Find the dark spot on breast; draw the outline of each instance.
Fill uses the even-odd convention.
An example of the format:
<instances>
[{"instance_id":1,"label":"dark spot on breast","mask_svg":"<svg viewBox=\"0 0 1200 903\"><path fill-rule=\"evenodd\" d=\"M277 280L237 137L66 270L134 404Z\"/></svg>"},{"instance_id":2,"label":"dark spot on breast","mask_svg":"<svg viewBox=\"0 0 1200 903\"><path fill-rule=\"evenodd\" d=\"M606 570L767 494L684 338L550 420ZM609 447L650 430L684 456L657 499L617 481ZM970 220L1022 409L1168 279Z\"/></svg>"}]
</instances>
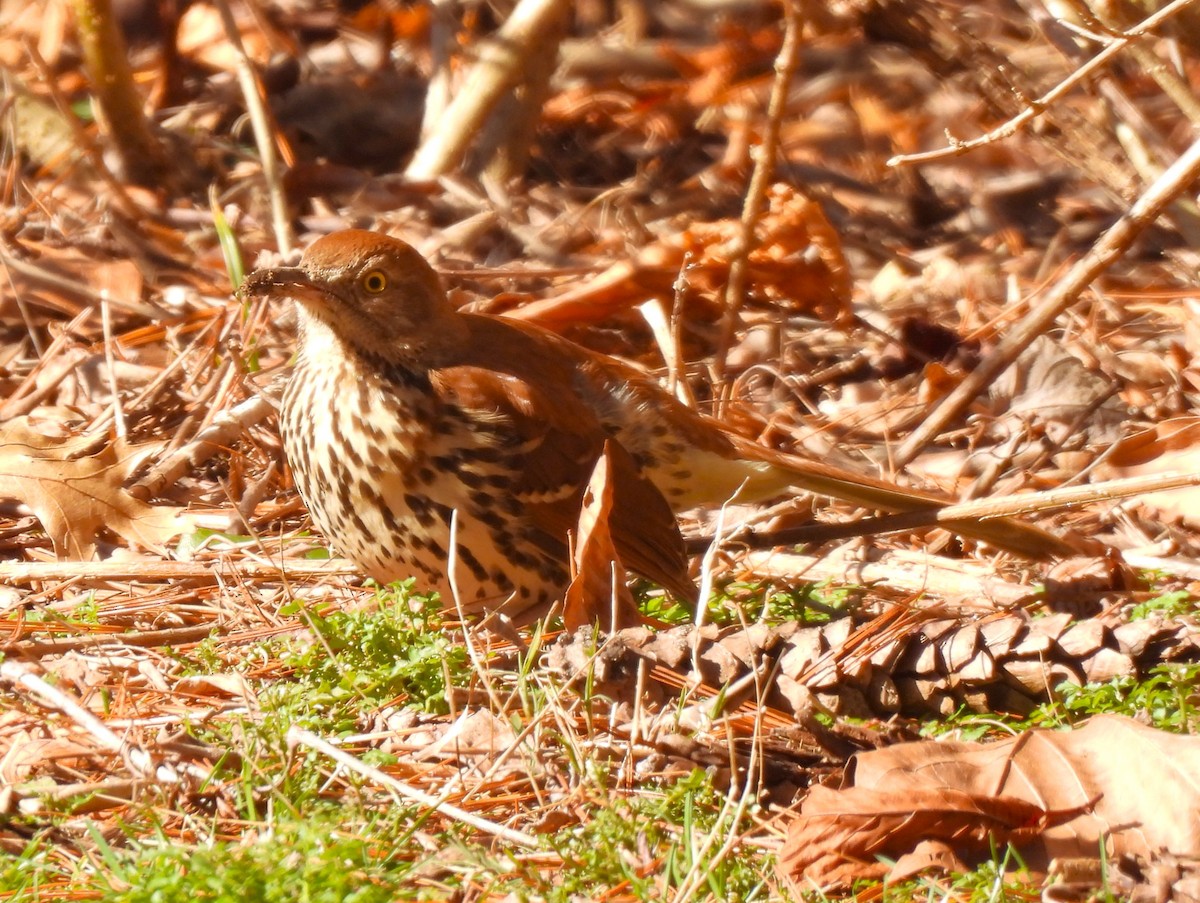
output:
<instances>
[{"instance_id":1,"label":"dark spot on breast","mask_svg":"<svg viewBox=\"0 0 1200 903\"><path fill-rule=\"evenodd\" d=\"M534 556L514 548L507 556L512 564L524 569L531 570L537 570L539 562Z\"/></svg>"},{"instance_id":2,"label":"dark spot on breast","mask_svg":"<svg viewBox=\"0 0 1200 903\"><path fill-rule=\"evenodd\" d=\"M472 496L472 501L480 506L474 515L478 520L498 533L504 531L507 521L503 515L493 508L480 504L480 496ZM486 501L488 497L483 497Z\"/></svg>"},{"instance_id":3,"label":"dark spot on breast","mask_svg":"<svg viewBox=\"0 0 1200 903\"><path fill-rule=\"evenodd\" d=\"M432 503L425 497L407 493L403 497L405 503L418 523L425 527L431 527L437 520L432 508Z\"/></svg>"},{"instance_id":4,"label":"dark spot on breast","mask_svg":"<svg viewBox=\"0 0 1200 903\"><path fill-rule=\"evenodd\" d=\"M472 551L463 544L459 542L456 546L458 560L462 562L471 572L477 582L482 583L486 582L488 578L488 573L486 569Z\"/></svg>"},{"instance_id":5,"label":"dark spot on breast","mask_svg":"<svg viewBox=\"0 0 1200 903\"><path fill-rule=\"evenodd\" d=\"M461 482L470 489L478 489L484 482L484 476L478 472L464 468L459 471L458 476Z\"/></svg>"},{"instance_id":6,"label":"dark spot on breast","mask_svg":"<svg viewBox=\"0 0 1200 903\"><path fill-rule=\"evenodd\" d=\"M381 515L390 532L401 537L405 536L407 532L398 520L392 507L381 500L380 505Z\"/></svg>"}]
</instances>

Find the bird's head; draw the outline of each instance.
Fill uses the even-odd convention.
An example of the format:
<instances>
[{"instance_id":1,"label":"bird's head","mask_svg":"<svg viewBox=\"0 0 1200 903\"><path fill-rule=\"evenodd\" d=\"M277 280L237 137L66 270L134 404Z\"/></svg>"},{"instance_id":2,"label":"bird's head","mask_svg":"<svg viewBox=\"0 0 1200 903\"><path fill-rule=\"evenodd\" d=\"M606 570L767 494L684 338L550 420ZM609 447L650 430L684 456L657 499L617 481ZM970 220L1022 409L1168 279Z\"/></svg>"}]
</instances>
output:
<instances>
[{"instance_id":1,"label":"bird's head","mask_svg":"<svg viewBox=\"0 0 1200 903\"><path fill-rule=\"evenodd\" d=\"M298 266L258 270L249 276L238 293L243 295L294 299L302 309L301 325L307 333L315 321L353 349L386 358L420 352L433 343L446 341L455 332L457 314L447 299L434 270L416 250L403 241L377 233L360 230L346 230L323 237L307 248Z\"/></svg>"}]
</instances>

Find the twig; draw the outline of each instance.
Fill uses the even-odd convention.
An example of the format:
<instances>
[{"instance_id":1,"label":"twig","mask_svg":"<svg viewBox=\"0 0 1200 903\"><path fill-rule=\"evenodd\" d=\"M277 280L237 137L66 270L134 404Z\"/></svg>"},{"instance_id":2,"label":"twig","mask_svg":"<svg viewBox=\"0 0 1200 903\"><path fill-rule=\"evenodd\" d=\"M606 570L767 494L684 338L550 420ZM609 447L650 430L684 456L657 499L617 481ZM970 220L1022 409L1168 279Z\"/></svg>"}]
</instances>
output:
<instances>
[{"instance_id":1,"label":"twig","mask_svg":"<svg viewBox=\"0 0 1200 903\"><path fill-rule=\"evenodd\" d=\"M179 170L170 168L167 151L154 132L143 110L143 100L135 85L129 55L110 0L72 0L78 35L91 88L106 133L109 137L123 177L147 186L178 181Z\"/></svg>"},{"instance_id":2,"label":"twig","mask_svg":"<svg viewBox=\"0 0 1200 903\"><path fill-rule=\"evenodd\" d=\"M1037 592L1028 580L1011 581L998 577L995 566L934 555L923 550L915 551L900 549L889 550L882 560L864 561L859 548L844 548L831 553L808 555L777 551L750 551L738 562L759 577L776 577L793 585L806 582L830 581L835 584L869 587L876 592L886 587L900 593L971 600L972 606L980 608L1010 608L1033 596Z\"/></svg>"},{"instance_id":3,"label":"twig","mask_svg":"<svg viewBox=\"0 0 1200 903\"><path fill-rule=\"evenodd\" d=\"M948 147L920 153L895 156L888 161L889 166L913 165L963 155L981 146L1009 137L1044 113L1048 106L1066 94L1095 70L1106 64L1112 57L1186 7L1193 4L1196 0L1174 0L1170 4L1142 21L1139 25L1125 32L1123 37L1115 39L1056 86L1029 104L1021 113L982 136L965 141L956 140Z\"/></svg>"},{"instance_id":4,"label":"twig","mask_svg":"<svg viewBox=\"0 0 1200 903\"><path fill-rule=\"evenodd\" d=\"M217 627L213 623L193 626L135 632L107 633L90 633L82 636L53 638L41 640L37 639L11 640L0 642L0 651L10 655L37 657L102 646L124 646L146 648L170 646L175 647L185 644L199 642L210 636Z\"/></svg>"},{"instance_id":5,"label":"twig","mask_svg":"<svg viewBox=\"0 0 1200 903\"><path fill-rule=\"evenodd\" d=\"M237 576L247 579L345 576L360 573L353 564L344 559L259 561L246 560L243 555L235 562L228 560L180 562L163 560L49 561L0 561L0 584L25 584L42 581L67 580L111 581L116 580L189 580L216 583L224 576Z\"/></svg>"},{"instance_id":6,"label":"twig","mask_svg":"<svg viewBox=\"0 0 1200 903\"><path fill-rule=\"evenodd\" d=\"M1140 104L1132 100L1112 73L1095 78L1095 89L1108 104L1110 117L1115 120L1114 136L1124 148L1130 163L1147 184L1158 177L1172 154L1163 152L1161 131L1150 119ZM1106 47L1122 34L1125 25L1115 11L1102 9L1098 3L1093 8L1081 3L1072 6L1071 13L1082 20L1083 26L1067 18L1052 14L1040 0L1018 0L1046 38L1069 60L1083 59L1086 55L1081 43L1068 35L1080 35L1086 40ZM1136 42L1127 47L1131 56L1194 125L1200 125L1200 104L1188 85L1163 58L1141 43ZM1180 197L1172 206L1172 219L1187 243L1194 246L1200 243L1200 220L1194 200Z\"/></svg>"},{"instance_id":7,"label":"twig","mask_svg":"<svg viewBox=\"0 0 1200 903\"><path fill-rule=\"evenodd\" d=\"M215 416L211 425L201 431L187 444L153 466L130 490L135 496L144 499L159 496L165 488L173 484L186 473L222 449L228 447L247 427L257 424L270 415L275 406L264 396L255 396Z\"/></svg>"},{"instance_id":8,"label":"twig","mask_svg":"<svg viewBox=\"0 0 1200 903\"><path fill-rule=\"evenodd\" d=\"M451 66L451 56L456 44L454 11L458 0L431 0L429 47L431 59L431 72L426 93L420 136L422 144L433 135L442 122L450 102L452 73Z\"/></svg>"},{"instance_id":9,"label":"twig","mask_svg":"<svg viewBox=\"0 0 1200 903\"><path fill-rule=\"evenodd\" d=\"M105 163L102 152L71 109L69 102L60 90L57 80L39 52L35 43L25 38L22 45L39 76L40 83L48 91L55 106L72 133L74 146L80 150L92 168L111 193L111 199L116 210L123 216L135 222L146 214L130 196L125 187ZM11 78L10 74L6 72L6 79Z\"/></svg>"},{"instance_id":10,"label":"twig","mask_svg":"<svg viewBox=\"0 0 1200 903\"><path fill-rule=\"evenodd\" d=\"M115 366L114 339L112 328L110 303L107 290L102 290L101 295L101 309L102 331L104 338L104 354L106 365L107 376L112 397L112 413L114 421L116 435L122 438L127 435L127 428L119 391L119 386Z\"/></svg>"},{"instance_id":11,"label":"twig","mask_svg":"<svg viewBox=\"0 0 1200 903\"><path fill-rule=\"evenodd\" d=\"M783 43L775 62L775 74L767 110L767 119L762 140L757 149L754 165L744 201L739 234L730 264L728 280L724 292L721 331L713 362L713 381L718 384L723 381L726 368L726 357L731 346L744 299L749 257L756 243L756 229L770 184L774 176L781 126L786 108L787 97L799 59L800 37L802 23L798 0L782 0L785 28Z\"/></svg>"},{"instance_id":12,"label":"twig","mask_svg":"<svg viewBox=\"0 0 1200 903\"><path fill-rule=\"evenodd\" d=\"M72 335L69 327L63 329L41 356L20 386L0 407L0 423L29 413L47 398L53 395L64 380L79 368L98 359L99 355L90 354L77 346L72 345ZM91 313L86 308L71 324L78 325ZM4 265L0 258L0 266Z\"/></svg>"},{"instance_id":13,"label":"twig","mask_svg":"<svg viewBox=\"0 0 1200 903\"><path fill-rule=\"evenodd\" d=\"M1117 261L1165 208L1200 176L1200 139L1198 139L1144 192L1134 204L1062 278L1048 292L1043 302L1037 306L1001 340L997 346L941 403L898 449L895 456L895 466L901 467L909 462L937 435L954 420L1040 335L1053 325L1054 321L1076 301L1081 292Z\"/></svg>"},{"instance_id":14,"label":"twig","mask_svg":"<svg viewBox=\"0 0 1200 903\"><path fill-rule=\"evenodd\" d=\"M681 351L678 332L673 327L664 309L665 303L660 298L652 298L636 306L649 328L666 364L666 387L669 392L689 407L696 408L696 401L686 377L686 369Z\"/></svg>"},{"instance_id":15,"label":"twig","mask_svg":"<svg viewBox=\"0 0 1200 903\"><path fill-rule=\"evenodd\" d=\"M480 42L477 61L469 76L443 115L440 127L423 142L406 169L405 177L417 181L434 179L448 172L460 163L472 142L480 132L489 114L504 93L520 83L525 70L526 57L537 52L538 46L551 31L567 5L561 0L521 0L507 20L492 37Z\"/></svg>"},{"instance_id":16,"label":"twig","mask_svg":"<svg viewBox=\"0 0 1200 903\"><path fill-rule=\"evenodd\" d=\"M534 849L541 846L536 837L489 821L408 785L373 767L307 730L293 726L287 731L288 744L304 746L331 758L340 765L389 789L406 799L439 812L443 815L468 825L482 832L514 844Z\"/></svg>"},{"instance_id":17,"label":"twig","mask_svg":"<svg viewBox=\"0 0 1200 903\"><path fill-rule=\"evenodd\" d=\"M235 52L237 63L237 78L243 94L259 154L264 178L267 186L271 204L273 227L279 252L284 255L289 255L293 246L293 238L285 193L277 158L274 136L264 101L262 89L243 44L227 0L216 0L226 36Z\"/></svg>"},{"instance_id":18,"label":"twig","mask_svg":"<svg viewBox=\"0 0 1200 903\"><path fill-rule=\"evenodd\" d=\"M964 523L976 523L995 518L1024 516L1049 513L1099 501L1110 501L1157 492L1200 486L1200 474L1167 474L1119 479L1089 485L976 500L934 509L900 513L836 524L821 523L774 531L751 533L740 540L749 548L763 548L906 531L941 525L949 527Z\"/></svg>"},{"instance_id":19,"label":"twig","mask_svg":"<svg viewBox=\"0 0 1200 903\"><path fill-rule=\"evenodd\" d=\"M200 782L208 781L211 776L207 770L184 762L178 767L157 762L145 749L124 741L106 726L102 721L64 691L48 683L35 673L30 665L10 660L0 662L0 678L12 684L14 688L28 693L37 704L63 713L99 742L105 749L121 755L134 775L155 779L163 783L177 784L181 782L181 772Z\"/></svg>"},{"instance_id":20,"label":"twig","mask_svg":"<svg viewBox=\"0 0 1200 903\"><path fill-rule=\"evenodd\" d=\"M91 305L99 305L105 296L101 292L81 283L78 277L64 275L42 267L32 262L18 258L10 254L0 253L0 263L7 269L27 279L64 293L69 297L81 299ZM167 312L155 305L139 301L129 301L111 296L108 300L111 306L125 313L153 320L163 318Z\"/></svg>"}]
</instances>

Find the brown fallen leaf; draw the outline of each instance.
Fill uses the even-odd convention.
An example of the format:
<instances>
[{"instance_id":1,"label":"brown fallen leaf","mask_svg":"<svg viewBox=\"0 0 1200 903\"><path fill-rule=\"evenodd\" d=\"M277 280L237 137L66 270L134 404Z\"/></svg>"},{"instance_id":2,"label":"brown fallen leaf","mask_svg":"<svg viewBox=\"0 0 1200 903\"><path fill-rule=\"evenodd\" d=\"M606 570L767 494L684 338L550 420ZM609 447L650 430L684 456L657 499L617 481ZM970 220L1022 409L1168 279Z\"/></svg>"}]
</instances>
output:
<instances>
[{"instance_id":1,"label":"brown fallen leaf","mask_svg":"<svg viewBox=\"0 0 1200 903\"><path fill-rule=\"evenodd\" d=\"M1029 831L1045 827L1053 818L1074 817L1079 810L1051 814L1034 804L1013 796L971 793L947 787L879 789L857 786L838 791L818 785L812 789L801 807L801 817L792 825L781 861L801 868L806 888L814 881L822 888L851 885L857 879L883 879L891 870L883 860L895 860L911 854L928 841L939 841L952 851L989 849L991 837L1001 844L1028 840Z\"/></svg>"},{"instance_id":2,"label":"brown fallen leaf","mask_svg":"<svg viewBox=\"0 0 1200 903\"><path fill-rule=\"evenodd\" d=\"M585 323L594 323L643 303L649 297L674 298L681 269L686 267L689 290L709 299L721 298L741 224L738 220L724 219L711 222L693 222L686 230L643 248L636 258L615 263L604 272L561 294L506 311L506 315L558 331ZM839 238L820 207L786 184L777 183L769 191L758 239L748 258L749 283L767 301L790 310L810 311L827 320L841 320L849 315L851 281Z\"/></svg>"},{"instance_id":3,"label":"brown fallen leaf","mask_svg":"<svg viewBox=\"0 0 1200 903\"><path fill-rule=\"evenodd\" d=\"M15 499L27 505L40 520L60 558L89 559L95 554L97 533L102 529L112 530L134 545L156 549L172 538L195 527L181 508L144 504L125 490L123 484L154 446L133 446L120 439L112 442L92 436L50 437L31 428L26 417L17 417L0 426L0 498Z\"/></svg>"},{"instance_id":4,"label":"brown fallen leaf","mask_svg":"<svg viewBox=\"0 0 1200 903\"><path fill-rule=\"evenodd\" d=\"M610 523L613 503L612 468L609 446L607 442L605 452L598 460L583 499L572 557L572 580L564 598L564 623L568 631L599 623L609 631L639 624L637 607L626 583L625 571L614 545Z\"/></svg>"},{"instance_id":5,"label":"brown fallen leaf","mask_svg":"<svg viewBox=\"0 0 1200 903\"><path fill-rule=\"evenodd\" d=\"M1163 421L1119 440L1097 470L1102 476L1119 478L1161 474L1195 472L1200 466L1200 417L1186 416ZM1138 502L1152 511L1156 520L1176 519L1193 528L1200 526L1200 487L1186 490L1143 494L1138 497Z\"/></svg>"},{"instance_id":6,"label":"brown fallen leaf","mask_svg":"<svg viewBox=\"0 0 1200 903\"><path fill-rule=\"evenodd\" d=\"M1126 717L1103 715L1074 731L1033 730L1005 741L989 743L912 742L857 755L847 770L853 785L841 790L813 788L790 827L779 861L779 874L796 891L844 887L861 878L881 878L890 871L876 857L900 860L930 840L946 844L959 859L976 863L989 856L991 844L1014 843L1031 869L1044 871L1051 860L1097 858L1103 842L1109 862L1127 856L1148 864L1164 853L1193 861L1200 857L1200 784L1200 739L1152 729Z\"/></svg>"}]
</instances>

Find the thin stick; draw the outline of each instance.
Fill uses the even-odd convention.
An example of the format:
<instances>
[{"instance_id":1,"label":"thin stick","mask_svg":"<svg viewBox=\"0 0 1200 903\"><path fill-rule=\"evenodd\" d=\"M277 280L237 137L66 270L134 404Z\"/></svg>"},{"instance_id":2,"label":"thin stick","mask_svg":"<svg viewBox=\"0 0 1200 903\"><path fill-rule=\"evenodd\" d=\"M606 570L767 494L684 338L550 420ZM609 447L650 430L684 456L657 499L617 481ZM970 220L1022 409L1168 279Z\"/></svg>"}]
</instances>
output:
<instances>
[{"instance_id":1,"label":"thin stick","mask_svg":"<svg viewBox=\"0 0 1200 903\"><path fill-rule=\"evenodd\" d=\"M744 201L739 234L731 261L723 299L723 313L720 336L713 362L713 381L718 384L723 381L726 368L726 360L744 301L749 256L756 243L756 229L769 187L774 177L780 132L788 94L798 64L802 20L798 0L782 0L785 28L783 43L775 62L775 74L767 110L767 119L762 140L757 149L754 165Z\"/></svg>"},{"instance_id":2,"label":"thin stick","mask_svg":"<svg viewBox=\"0 0 1200 903\"><path fill-rule=\"evenodd\" d=\"M360 573L350 561L334 558L321 560L287 559L279 561L246 561L243 552L237 561L221 558L214 561L121 560L89 561L0 561L0 584L25 584L42 581L69 580L102 581L125 580L192 580L203 583L217 583L224 575L248 580L312 577L330 577L354 575Z\"/></svg>"},{"instance_id":3,"label":"thin stick","mask_svg":"<svg viewBox=\"0 0 1200 903\"><path fill-rule=\"evenodd\" d=\"M908 531L940 525L950 528L966 523L977 523L995 518L1024 516L1062 510L1100 501L1110 501L1157 492L1200 486L1200 474L1170 473L1158 475L1118 479L1096 484L994 498L987 498L939 508L869 518L847 523L821 523L774 531L747 534L739 540L749 548L767 548L785 545Z\"/></svg>"},{"instance_id":4,"label":"thin stick","mask_svg":"<svg viewBox=\"0 0 1200 903\"><path fill-rule=\"evenodd\" d=\"M0 253L0 263L8 270L37 283L64 293L69 297L82 299L90 304L98 305L105 296L99 291L82 284L78 278L54 272L29 261L20 259L12 255ZM150 319L158 319L164 316L164 310L157 306L139 301L128 301L120 298L108 297L111 306L125 313Z\"/></svg>"},{"instance_id":5,"label":"thin stick","mask_svg":"<svg viewBox=\"0 0 1200 903\"><path fill-rule=\"evenodd\" d=\"M72 637L59 637L47 639L21 639L0 641L0 652L28 657L36 657L107 646L120 646L141 648L172 647L199 642L210 636L218 626L212 623L192 626L143 631L131 633L95 633Z\"/></svg>"},{"instance_id":6,"label":"thin stick","mask_svg":"<svg viewBox=\"0 0 1200 903\"><path fill-rule=\"evenodd\" d=\"M293 239L285 192L277 159L275 142L261 87L245 49L227 0L217 0L217 5L227 38L234 49L237 61L237 77L244 97L260 157L263 175L267 185L271 205L273 226L279 252L284 255L290 254L293 244Z\"/></svg>"},{"instance_id":7,"label":"thin stick","mask_svg":"<svg viewBox=\"0 0 1200 903\"><path fill-rule=\"evenodd\" d=\"M489 114L504 93L519 84L524 75L527 57L537 53L539 44L550 32L566 6L562 0L520 0L508 18L492 37L480 42L477 61L466 81L446 110L439 128L423 142L406 169L405 176L413 180L430 180L446 174L460 163L471 144L478 136Z\"/></svg>"},{"instance_id":8,"label":"thin stick","mask_svg":"<svg viewBox=\"0 0 1200 903\"><path fill-rule=\"evenodd\" d=\"M1044 113L1049 105L1063 96L1111 58L1184 8L1193 4L1196 0L1176 0L1144 20L1137 26L1125 32L1123 37L1115 39L1056 86L1032 102L1019 114L981 137L965 141L952 140L950 146L932 151L893 157L888 162L889 166L913 165L962 155L981 146L1009 137Z\"/></svg>"},{"instance_id":9,"label":"thin stick","mask_svg":"<svg viewBox=\"0 0 1200 903\"><path fill-rule=\"evenodd\" d=\"M408 785L367 764L307 730L293 726L288 730L287 737L288 743L307 747L331 758L340 765L389 789L406 799L439 812L443 815L468 825L482 832L521 846L536 849L541 846L536 837L489 821Z\"/></svg>"},{"instance_id":10,"label":"thin stick","mask_svg":"<svg viewBox=\"0 0 1200 903\"><path fill-rule=\"evenodd\" d=\"M420 134L421 143L427 141L441 122L450 103L452 74L451 58L455 43L455 23L454 15L457 0L432 0L429 45L431 68Z\"/></svg>"},{"instance_id":11,"label":"thin stick","mask_svg":"<svg viewBox=\"0 0 1200 903\"><path fill-rule=\"evenodd\" d=\"M1059 315L1068 309L1085 289L1120 258L1147 227L1200 176L1200 139L1198 139L1144 192L1134 204L1062 278L1049 291L1043 302L1037 306L1001 340L995 349L955 388L898 449L895 456L895 465L900 468L910 461L936 436L953 421L1039 336L1051 327Z\"/></svg>"},{"instance_id":12,"label":"thin stick","mask_svg":"<svg viewBox=\"0 0 1200 903\"><path fill-rule=\"evenodd\" d=\"M101 309L102 331L104 338L104 352L108 382L112 396L112 411L116 435L123 438L127 435L127 427L119 392L119 385L115 368L114 338L112 330L111 313L109 302L108 290L101 290Z\"/></svg>"},{"instance_id":13,"label":"thin stick","mask_svg":"<svg viewBox=\"0 0 1200 903\"><path fill-rule=\"evenodd\" d=\"M182 762L178 767L162 763L156 763L151 755L141 747L123 741L98 718L63 690L48 683L34 672L31 666L15 661L0 661L0 678L12 684L15 689L26 692L42 707L60 711L99 742L105 749L121 755L134 775L155 779L163 783L181 783L180 771L201 782L207 781L211 776L207 770Z\"/></svg>"},{"instance_id":14,"label":"thin stick","mask_svg":"<svg viewBox=\"0 0 1200 903\"><path fill-rule=\"evenodd\" d=\"M132 489L136 497L143 499L159 496L168 486L172 485L187 472L229 445L248 428L267 418L274 409L274 405L264 396L254 396L228 410L217 414L210 425L200 431L185 445L154 465L138 482Z\"/></svg>"}]
</instances>

